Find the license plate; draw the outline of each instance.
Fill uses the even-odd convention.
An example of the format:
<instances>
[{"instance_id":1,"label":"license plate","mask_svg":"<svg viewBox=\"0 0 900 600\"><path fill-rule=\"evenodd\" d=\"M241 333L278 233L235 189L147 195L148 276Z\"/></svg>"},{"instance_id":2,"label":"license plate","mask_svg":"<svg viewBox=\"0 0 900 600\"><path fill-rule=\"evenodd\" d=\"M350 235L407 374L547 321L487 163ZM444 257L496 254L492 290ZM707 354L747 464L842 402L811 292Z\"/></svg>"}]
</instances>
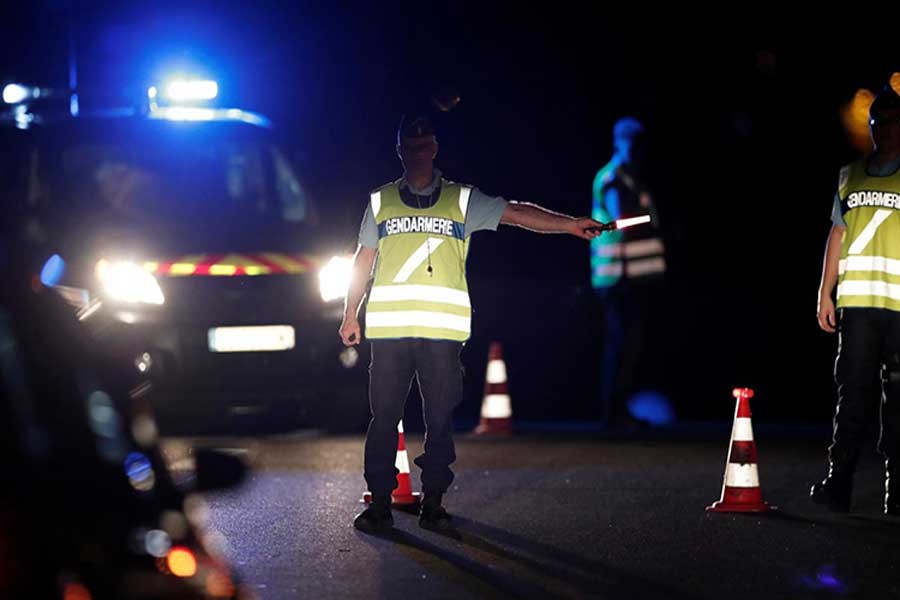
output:
<instances>
[{"instance_id":1,"label":"license plate","mask_svg":"<svg viewBox=\"0 0 900 600\"><path fill-rule=\"evenodd\" d=\"M294 327L287 325L265 326L220 327L210 328L208 332L208 340L209 350L214 352L284 351L295 347L295 336Z\"/></svg>"}]
</instances>

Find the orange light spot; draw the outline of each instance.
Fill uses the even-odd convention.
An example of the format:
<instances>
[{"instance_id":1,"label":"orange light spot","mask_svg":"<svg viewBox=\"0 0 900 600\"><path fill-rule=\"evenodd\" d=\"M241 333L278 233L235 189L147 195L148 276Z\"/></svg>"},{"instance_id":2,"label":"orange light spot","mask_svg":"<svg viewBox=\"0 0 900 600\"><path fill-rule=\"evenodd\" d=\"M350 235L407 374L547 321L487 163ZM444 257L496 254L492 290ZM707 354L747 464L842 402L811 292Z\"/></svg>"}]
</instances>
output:
<instances>
[{"instance_id":1,"label":"orange light spot","mask_svg":"<svg viewBox=\"0 0 900 600\"><path fill-rule=\"evenodd\" d=\"M63 596L63 600L92 600L92 596L88 589L78 583L68 582L64 585Z\"/></svg>"},{"instance_id":2,"label":"orange light spot","mask_svg":"<svg viewBox=\"0 0 900 600\"><path fill-rule=\"evenodd\" d=\"M193 553L190 549L183 547L174 547L169 552L167 556L167 565L172 574L181 577L191 577L197 573L197 562Z\"/></svg>"},{"instance_id":3,"label":"orange light spot","mask_svg":"<svg viewBox=\"0 0 900 600\"><path fill-rule=\"evenodd\" d=\"M868 121L869 117L869 109L874 99L874 95L870 90L861 89L856 92L853 99L841 109L841 117L851 145L860 152L864 153L871 150L871 141Z\"/></svg>"}]
</instances>

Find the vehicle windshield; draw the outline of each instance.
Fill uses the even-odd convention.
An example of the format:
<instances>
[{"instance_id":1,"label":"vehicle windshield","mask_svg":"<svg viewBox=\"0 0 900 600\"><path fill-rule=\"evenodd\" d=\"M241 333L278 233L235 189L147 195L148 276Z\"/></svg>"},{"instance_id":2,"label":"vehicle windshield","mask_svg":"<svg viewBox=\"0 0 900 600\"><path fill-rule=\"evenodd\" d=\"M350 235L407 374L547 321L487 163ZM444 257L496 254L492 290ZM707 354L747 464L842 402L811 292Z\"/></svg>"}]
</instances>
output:
<instances>
[{"instance_id":1,"label":"vehicle windshield","mask_svg":"<svg viewBox=\"0 0 900 600\"><path fill-rule=\"evenodd\" d=\"M52 177L53 204L60 208L62 204L80 213L102 213L128 221L149 220L186 222L201 220L207 223L225 223L266 221L300 223L310 218L308 201L304 190L285 157L270 141L259 135L247 135L233 124L144 123L131 128L118 128L60 139L56 146L56 168Z\"/></svg>"}]
</instances>

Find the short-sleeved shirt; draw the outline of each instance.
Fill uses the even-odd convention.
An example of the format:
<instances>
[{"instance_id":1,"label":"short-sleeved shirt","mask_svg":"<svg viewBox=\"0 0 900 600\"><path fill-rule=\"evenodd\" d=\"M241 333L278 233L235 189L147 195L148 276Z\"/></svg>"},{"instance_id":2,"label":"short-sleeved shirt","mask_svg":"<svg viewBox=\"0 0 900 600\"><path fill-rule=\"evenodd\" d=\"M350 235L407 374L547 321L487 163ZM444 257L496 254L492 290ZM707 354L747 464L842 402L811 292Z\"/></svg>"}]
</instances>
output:
<instances>
[{"instance_id":1,"label":"short-sleeved shirt","mask_svg":"<svg viewBox=\"0 0 900 600\"><path fill-rule=\"evenodd\" d=\"M499 225L503 213L508 203L503 197L486 195L477 188L473 188L469 199L464 230L466 238L480 230L496 230ZM405 176L399 181L402 198L407 190L421 201L409 205L414 208L425 208L431 200L431 196L440 183L442 175L441 171L435 169L433 181L423 189L416 189L411 186ZM378 247L378 229L369 202L366 207L359 234L359 245L373 249Z\"/></svg>"},{"instance_id":2,"label":"short-sleeved shirt","mask_svg":"<svg viewBox=\"0 0 900 600\"><path fill-rule=\"evenodd\" d=\"M867 165L867 174L874 176L889 176L896 172L900 167L900 158L880 166L873 165L870 161ZM834 225L846 227L847 225L843 217L841 210L841 203L839 193L840 192L836 191L834 197L831 219Z\"/></svg>"}]
</instances>

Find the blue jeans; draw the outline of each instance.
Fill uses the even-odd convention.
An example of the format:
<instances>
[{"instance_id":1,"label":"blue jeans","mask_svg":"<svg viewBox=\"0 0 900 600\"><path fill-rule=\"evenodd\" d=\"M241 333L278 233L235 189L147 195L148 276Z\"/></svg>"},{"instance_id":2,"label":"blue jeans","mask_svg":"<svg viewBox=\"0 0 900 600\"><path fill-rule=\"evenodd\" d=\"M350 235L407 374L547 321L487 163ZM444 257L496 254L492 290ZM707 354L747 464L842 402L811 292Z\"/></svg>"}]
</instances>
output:
<instances>
[{"instance_id":1,"label":"blue jeans","mask_svg":"<svg viewBox=\"0 0 900 600\"><path fill-rule=\"evenodd\" d=\"M444 493L454 479L450 466L456 459L453 436L452 412L462 401L462 369L460 358L462 343L453 341L406 338L393 340L371 340L372 352L370 368L369 400L372 417L368 429L365 446L364 475L369 489L374 496L387 496L395 488L398 471L395 466L398 438L397 426L403 415L406 400L414 376L418 380L422 401L426 431L423 454L413 461L422 469L422 489L427 494Z\"/></svg>"}]
</instances>

